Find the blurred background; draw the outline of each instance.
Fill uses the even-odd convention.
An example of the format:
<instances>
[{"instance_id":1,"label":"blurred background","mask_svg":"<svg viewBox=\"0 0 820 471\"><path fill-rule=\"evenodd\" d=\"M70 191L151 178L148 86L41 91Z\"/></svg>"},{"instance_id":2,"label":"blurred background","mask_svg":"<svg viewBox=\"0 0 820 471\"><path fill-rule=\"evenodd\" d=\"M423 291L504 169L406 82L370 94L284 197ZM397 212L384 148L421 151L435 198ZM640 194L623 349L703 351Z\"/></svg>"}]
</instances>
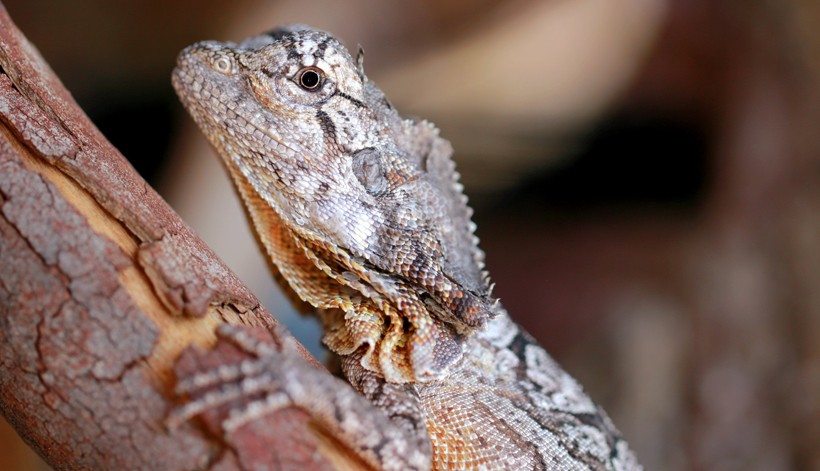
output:
<instances>
[{"instance_id":1,"label":"blurred background","mask_svg":"<svg viewBox=\"0 0 820 471\"><path fill-rule=\"evenodd\" d=\"M431 119L453 143L497 293L508 309L608 411L649 470L820 470L820 97L820 4L814 0L414 0L405 2L277 0L152 0L117 2L101 0L5 0L12 18L41 52L100 129L300 339L321 358L317 323L294 313L272 281L218 160L177 102L168 79L179 49L202 39L238 40L287 22L302 22L334 33L351 48L364 45L366 70L404 114ZM0 428L0 469L44 469L6 426Z\"/></svg>"}]
</instances>

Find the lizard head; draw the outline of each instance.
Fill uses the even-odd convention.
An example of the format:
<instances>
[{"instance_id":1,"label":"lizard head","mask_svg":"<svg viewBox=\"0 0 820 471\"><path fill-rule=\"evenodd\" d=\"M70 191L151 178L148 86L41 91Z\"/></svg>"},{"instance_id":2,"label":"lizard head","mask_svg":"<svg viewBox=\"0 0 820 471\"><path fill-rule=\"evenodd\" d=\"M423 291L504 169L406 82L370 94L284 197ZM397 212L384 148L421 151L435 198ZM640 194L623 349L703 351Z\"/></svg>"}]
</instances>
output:
<instances>
[{"instance_id":1,"label":"lizard head","mask_svg":"<svg viewBox=\"0 0 820 471\"><path fill-rule=\"evenodd\" d=\"M461 356L461 338L482 327L500 308L493 298L466 200L451 158L452 149L430 122L402 119L380 90L363 73L361 54L355 61L339 41L325 33L300 27L287 27L234 44L209 41L192 45L181 53L172 80L184 105L221 155L244 199L260 237L280 272L302 299L322 309L346 312L339 337L357 339L334 342L327 333L324 340L338 353L348 353L363 342L387 358L400 348L408 350L403 363L411 373L391 373L381 360L369 365L394 380L436 378ZM379 332L365 335L349 321L365 312L382 319L365 328Z\"/></svg>"}]
</instances>

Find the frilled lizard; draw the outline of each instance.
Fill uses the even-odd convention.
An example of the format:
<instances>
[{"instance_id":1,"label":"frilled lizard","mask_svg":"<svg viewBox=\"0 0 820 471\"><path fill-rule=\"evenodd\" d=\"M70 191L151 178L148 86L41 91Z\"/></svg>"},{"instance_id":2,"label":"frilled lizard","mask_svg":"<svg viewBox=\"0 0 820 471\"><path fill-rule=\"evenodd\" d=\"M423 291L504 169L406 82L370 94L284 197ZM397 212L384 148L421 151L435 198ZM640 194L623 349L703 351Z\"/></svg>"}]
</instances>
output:
<instances>
[{"instance_id":1,"label":"frilled lizard","mask_svg":"<svg viewBox=\"0 0 820 471\"><path fill-rule=\"evenodd\" d=\"M179 56L172 82L184 105L222 158L250 215L256 233L288 288L315 309L324 327L324 343L340 357L343 373L354 390L306 364L245 338L229 328L221 331L254 355L253 362L181 380L179 392L209 391L176 412L180 421L243 396L257 399L222 425L234 427L264 412L288 405L303 408L371 466L383 469L642 469L609 418L527 333L514 323L496 299L477 244L471 214L451 156L451 146L430 122L402 118L383 93L363 72L361 50L355 60L335 37L302 26L287 26L236 44L207 41L188 46Z\"/></svg>"}]
</instances>

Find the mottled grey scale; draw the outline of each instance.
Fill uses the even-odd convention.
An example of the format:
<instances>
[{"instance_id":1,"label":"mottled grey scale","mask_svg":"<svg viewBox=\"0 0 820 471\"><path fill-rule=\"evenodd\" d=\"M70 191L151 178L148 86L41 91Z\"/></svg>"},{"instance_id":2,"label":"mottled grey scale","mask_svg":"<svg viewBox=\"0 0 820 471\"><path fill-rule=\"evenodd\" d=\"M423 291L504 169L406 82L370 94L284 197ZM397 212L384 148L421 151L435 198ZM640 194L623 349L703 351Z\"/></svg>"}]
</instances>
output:
<instances>
[{"instance_id":1,"label":"mottled grey scale","mask_svg":"<svg viewBox=\"0 0 820 471\"><path fill-rule=\"evenodd\" d=\"M294 61L298 61L300 60L302 56L300 52L296 49L296 44L291 44L287 49L287 56L288 60Z\"/></svg>"},{"instance_id":2,"label":"mottled grey scale","mask_svg":"<svg viewBox=\"0 0 820 471\"><path fill-rule=\"evenodd\" d=\"M511 351L515 354L522 363L522 364L526 364L527 361L525 353L526 347L530 345L534 342L534 339L525 332L521 330L519 330L518 334L515 336L507 347Z\"/></svg>"},{"instance_id":3,"label":"mottled grey scale","mask_svg":"<svg viewBox=\"0 0 820 471\"><path fill-rule=\"evenodd\" d=\"M293 35L294 32L305 29L297 25L290 27L277 27L264 34L266 35L275 41L279 41L288 36Z\"/></svg>"},{"instance_id":4,"label":"mottled grey scale","mask_svg":"<svg viewBox=\"0 0 820 471\"><path fill-rule=\"evenodd\" d=\"M610 449L610 458L615 458L614 454L616 449L616 443L622 439L620 434L608 420L602 415L603 411L599 409L598 413L589 413L573 414L579 422L599 430L609 430L611 433L605 436Z\"/></svg>"},{"instance_id":5,"label":"mottled grey scale","mask_svg":"<svg viewBox=\"0 0 820 471\"><path fill-rule=\"evenodd\" d=\"M323 41L316 46L316 50L313 55L317 58L324 58L328 45L331 40L332 39L328 38L327 39Z\"/></svg>"},{"instance_id":6,"label":"mottled grey scale","mask_svg":"<svg viewBox=\"0 0 820 471\"><path fill-rule=\"evenodd\" d=\"M327 113L322 110L318 110L316 113L316 117L325 136L325 138L335 143L336 139L336 127L333 121Z\"/></svg>"}]
</instances>

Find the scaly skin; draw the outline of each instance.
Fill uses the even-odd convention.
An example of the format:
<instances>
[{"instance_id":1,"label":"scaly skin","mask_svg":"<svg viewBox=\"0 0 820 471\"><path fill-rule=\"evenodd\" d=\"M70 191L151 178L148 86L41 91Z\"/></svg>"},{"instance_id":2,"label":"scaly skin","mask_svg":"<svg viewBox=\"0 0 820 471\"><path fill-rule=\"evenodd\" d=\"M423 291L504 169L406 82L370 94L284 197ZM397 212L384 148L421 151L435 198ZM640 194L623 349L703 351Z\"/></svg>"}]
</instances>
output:
<instances>
[{"instance_id":1,"label":"scaly skin","mask_svg":"<svg viewBox=\"0 0 820 471\"><path fill-rule=\"evenodd\" d=\"M529 335L522 331L493 297L465 197L451 158L452 149L430 122L402 119L380 90L364 74L360 55L356 61L332 35L293 25L237 43L201 42L182 51L172 81L183 103L222 158L248 210L258 236L285 282L302 300L314 306L325 327L324 343L341 357L344 374L359 396L345 387L318 386L317 372L274 351L246 344L256 358L253 366L202 384L222 383L222 392L188 406L179 416L188 417L230 399L264 391L272 409L284 404L298 405L322 420L345 443L372 465L386 469L642 469L608 417ZM242 390L242 379L254 378L255 391ZM362 419L364 409L385 419Z\"/></svg>"}]
</instances>

